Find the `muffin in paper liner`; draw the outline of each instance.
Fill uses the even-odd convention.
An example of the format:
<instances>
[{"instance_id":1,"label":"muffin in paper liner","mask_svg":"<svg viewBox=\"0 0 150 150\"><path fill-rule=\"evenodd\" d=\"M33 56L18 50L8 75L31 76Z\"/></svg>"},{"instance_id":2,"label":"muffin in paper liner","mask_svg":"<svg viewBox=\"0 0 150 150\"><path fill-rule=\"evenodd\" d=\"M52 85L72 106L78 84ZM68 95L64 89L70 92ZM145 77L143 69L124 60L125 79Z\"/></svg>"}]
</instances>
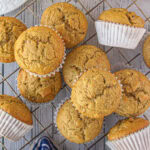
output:
<instances>
[{"instance_id":1,"label":"muffin in paper liner","mask_svg":"<svg viewBox=\"0 0 150 150\"><path fill-rule=\"evenodd\" d=\"M150 146L150 124L149 126L139 131L129 135L120 139L111 141L107 141L106 144L111 150L149 150Z\"/></svg>"},{"instance_id":2,"label":"muffin in paper liner","mask_svg":"<svg viewBox=\"0 0 150 150\"><path fill-rule=\"evenodd\" d=\"M56 31L58 30L56 30L50 26L44 25L34 25L37 26L42 26L47 27L51 29L59 36L63 43L64 47L64 55L62 61L58 67L53 71L47 74L42 75L35 73L32 72L26 69L24 69L25 71L29 73L29 74L33 76L44 77L52 77L50 76L55 75L55 73L60 71L60 69L62 69L64 62L65 64L66 54L65 50L66 51L65 43L62 36Z\"/></svg>"},{"instance_id":3,"label":"muffin in paper liner","mask_svg":"<svg viewBox=\"0 0 150 150\"><path fill-rule=\"evenodd\" d=\"M148 53L149 47L149 45L148 42L149 44L148 40L150 37L150 32L147 32L144 36L142 40L141 39L142 51L142 55L144 62L148 68L150 68L149 61L149 56L148 58L149 55L149 51Z\"/></svg>"},{"instance_id":4,"label":"muffin in paper liner","mask_svg":"<svg viewBox=\"0 0 150 150\"><path fill-rule=\"evenodd\" d=\"M67 139L62 135L57 126L56 119L57 121L57 114L59 111L59 110L63 104L67 101L70 101L70 97L67 97L63 99L58 105L55 112L54 113L54 124L57 130L57 132L61 137L65 138L67 142L71 143L75 143L73 142L72 142ZM99 135L98 135L92 140L88 142L82 143L80 144L89 144L90 145L91 144L99 138L100 134L99 132ZM74 110L78 111L73 104L71 105L76 109ZM102 127L101 128L102 130Z\"/></svg>"},{"instance_id":5,"label":"muffin in paper liner","mask_svg":"<svg viewBox=\"0 0 150 150\"><path fill-rule=\"evenodd\" d=\"M146 73L141 70L142 69L136 68L134 66L127 64L122 63L118 63L116 64L112 67L112 71L113 73L117 72L121 70L127 69L131 69L139 72L143 74L144 76L145 74ZM146 111L139 115L142 116L147 116L145 117L150 118L149 115L150 117L150 109L149 107ZM150 78L146 76L149 80L150 80ZM130 117L134 117L136 116L132 116Z\"/></svg>"},{"instance_id":6,"label":"muffin in paper liner","mask_svg":"<svg viewBox=\"0 0 150 150\"><path fill-rule=\"evenodd\" d=\"M116 83L117 81L119 85L121 90L120 100L121 100L123 95L122 96L123 89L123 85L122 85L120 80L112 73L116 80ZM74 80L74 85L75 85L77 81L78 81L81 76L89 70L91 69L87 69L85 70L84 71L80 73L80 75L76 77L76 80ZM77 111L79 111L81 113L83 112L81 110L83 109L79 110L78 110L79 108L78 109L76 108L77 106L76 107L73 101L72 104L76 109ZM88 117L93 118L89 116L83 113L83 115L87 116ZM110 73L112 72L108 71L106 72L110 72ZM112 114L114 112L113 110ZM94 68L90 68L92 69ZM104 71L103 69L102 71ZM82 105L82 107L83 107L83 106ZM107 115L106 114L106 116L107 116Z\"/></svg>"},{"instance_id":7,"label":"muffin in paper liner","mask_svg":"<svg viewBox=\"0 0 150 150\"><path fill-rule=\"evenodd\" d=\"M21 138L28 132L34 127L31 125L29 125L18 120L7 113L1 109L0 110L0 135L5 137L13 141L17 141Z\"/></svg>"},{"instance_id":8,"label":"muffin in paper liner","mask_svg":"<svg viewBox=\"0 0 150 150\"><path fill-rule=\"evenodd\" d=\"M146 29L144 28L131 27L129 26L115 23L103 21L101 20L97 20L96 22L95 20L95 25L98 39L99 43L100 44L113 47L117 47L129 49L135 49L142 38L144 34L146 31Z\"/></svg>"},{"instance_id":9,"label":"muffin in paper liner","mask_svg":"<svg viewBox=\"0 0 150 150\"><path fill-rule=\"evenodd\" d=\"M51 104L53 102L60 91L56 94L56 95L54 99L46 102L38 102L40 103L36 102L33 102L29 100L23 96L21 95L22 98L26 103L31 105L32 106L38 106L36 107L41 106L47 106ZM21 69L18 71L17 78L15 79L16 81L16 86L19 93L21 94L20 90L19 89L17 80L19 72ZM37 76L36 75L36 77L37 77ZM60 90L61 90L61 89L60 88Z\"/></svg>"}]
</instances>

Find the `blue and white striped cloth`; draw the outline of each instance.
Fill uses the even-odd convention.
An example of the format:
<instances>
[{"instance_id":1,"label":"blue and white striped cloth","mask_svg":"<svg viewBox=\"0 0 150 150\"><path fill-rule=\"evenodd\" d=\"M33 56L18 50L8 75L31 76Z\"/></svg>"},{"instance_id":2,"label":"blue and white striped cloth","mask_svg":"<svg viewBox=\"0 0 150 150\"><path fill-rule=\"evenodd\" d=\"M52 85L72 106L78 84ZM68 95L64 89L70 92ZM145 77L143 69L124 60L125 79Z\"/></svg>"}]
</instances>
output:
<instances>
[{"instance_id":1,"label":"blue and white striped cloth","mask_svg":"<svg viewBox=\"0 0 150 150\"><path fill-rule=\"evenodd\" d=\"M48 137L44 136L45 137L40 138L35 144L32 149L33 150L58 150L54 144L52 143Z\"/></svg>"}]
</instances>

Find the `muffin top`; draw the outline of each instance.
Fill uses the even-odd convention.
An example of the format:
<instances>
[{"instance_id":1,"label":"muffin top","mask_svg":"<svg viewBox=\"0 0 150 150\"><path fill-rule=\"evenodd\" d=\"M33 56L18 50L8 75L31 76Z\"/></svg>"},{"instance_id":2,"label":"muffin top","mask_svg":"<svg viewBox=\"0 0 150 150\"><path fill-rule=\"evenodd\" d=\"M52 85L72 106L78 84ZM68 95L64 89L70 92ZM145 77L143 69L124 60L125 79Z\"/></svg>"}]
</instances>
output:
<instances>
[{"instance_id":1,"label":"muffin top","mask_svg":"<svg viewBox=\"0 0 150 150\"><path fill-rule=\"evenodd\" d=\"M98 19L101 20L110 22L122 24L136 27L140 27L143 28L145 23L143 19L139 16L137 16L135 12L130 12L126 9L122 8L111 8L111 9L104 11L101 13Z\"/></svg>"},{"instance_id":2,"label":"muffin top","mask_svg":"<svg viewBox=\"0 0 150 150\"><path fill-rule=\"evenodd\" d=\"M23 96L27 99L33 102L39 103L46 102L47 102L54 99L57 94L61 88L62 84L61 80L61 76L60 73L56 73L56 74L50 77L43 78L31 76L30 74L25 71L21 69L18 75L17 82L18 80L18 87L21 94Z\"/></svg>"},{"instance_id":3,"label":"muffin top","mask_svg":"<svg viewBox=\"0 0 150 150\"><path fill-rule=\"evenodd\" d=\"M88 27L88 23L86 18L84 14L78 9L74 6L68 3L63 2L61 3L57 3L52 5L45 10L42 16L41 20L41 24L50 26L57 30L62 36L65 42L67 48L69 48L73 47L79 43L85 38L87 31Z\"/></svg>"},{"instance_id":4,"label":"muffin top","mask_svg":"<svg viewBox=\"0 0 150 150\"><path fill-rule=\"evenodd\" d=\"M6 112L10 115L18 120L19 120L29 125L32 125L32 116L30 111L27 107L22 101L15 97L6 95L0 95L0 109L1 109Z\"/></svg>"},{"instance_id":5,"label":"muffin top","mask_svg":"<svg viewBox=\"0 0 150 150\"><path fill-rule=\"evenodd\" d=\"M143 113L149 108L150 104L150 82L147 77L144 76L141 72L131 69L125 69L117 72L115 74L120 81L123 86L123 95L119 106L116 111L118 114L123 116L130 117L137 116Z\"/></svg>"},{"instance_id":6,"label":"muffin top","mask_svg":"<svg viewBox=\"0 0 150 150\"><path fill-rule=\"evenodd\" d=\"M124 137L136 132L142 130L142 129L147 127L148 125L149 127L149 121L141 118L131 118L123 120L122 120L117 123L109 132L108 135L108 140L113 141L111 140L116 140Z\"/></svg>"},{"instance_id":7,"label":"muffin top","mask_svg":"<svg viewBox=\"0 0 150 150\"><path fill-rule=\"evenodd\" d=\"M99 48L95 47L97 46L87 45L83 45L79 47L70 52L66 59L63 70L63 74L65 82L71 87L72 87L75 81L80 74L81 73L86 69L93 68L99 68L103 70L110 71L110 64L106 54Z\"/></svg>"},{"instance_id":8,"label":"muffin top","mask_svg":"<svg viewBox=\"0 0 150 150\"><path fill-rule=\"evenodd\" d=\"M109 72L100 70L100 69L95 68L97 69L91 69L84 73L74 85L72 89L71 99L73 104L77 109L79 112L88 117L94 118L98 118L104 116L106 116L110 114L115 111L118 106L119 106L121 97L121 87L115 76Z\"/></svg>"},{"instance_id":9,"label":"muffin top","mask_svg":"<svg viewBox=\"0 0 150 150\"><path fill-rule=\"evenodd\" d=\"M37 27L32 27L28 29L20 35L15 44L15 58L17 62L20 67L34 73L41 75L47 74L53 71L57 68L58 68L63 59L65 51L64 43L57 33L51 29L47 27L41 26L35 26Z\"/></svg>"},{"instance_id":10,"label":"muffin top","mask_svg":"<svg viewBox=\"0 0 150 150\"><path fill-rule=\"evenodd\" d=\"M80 144L88 142L94 139L100 132L102 127L103 119L104 118L95 119L89 118L84 116L77 111L73 106L70 100L67 100L61 107L58 112L56 120L57 126L61 134L70 141L75 143Z\"/></svg>"},{"instance_id":11,"label":"muffin top","mask_svg":"<svg viewBox=\"0 0 150 150\"><path fill-rule=\"evenodd\" d=\"M27 29L27 28L22 22L15 18L11 17L0 17L0 62L8 63L13 62L15 61L14 54L14 44L17 39L21 33Z\"/></svg>"},{"instance_id":12,"label":"muffin top","mask_svg":"<svg viewBox=\"0 0 150 150\"><path fill-rule=\"evenodd\" d=\"M150 68L150 34L146 39L144 43L143 50L143 54L144 60L147 66Z\"/></svg>"}]
</instances>

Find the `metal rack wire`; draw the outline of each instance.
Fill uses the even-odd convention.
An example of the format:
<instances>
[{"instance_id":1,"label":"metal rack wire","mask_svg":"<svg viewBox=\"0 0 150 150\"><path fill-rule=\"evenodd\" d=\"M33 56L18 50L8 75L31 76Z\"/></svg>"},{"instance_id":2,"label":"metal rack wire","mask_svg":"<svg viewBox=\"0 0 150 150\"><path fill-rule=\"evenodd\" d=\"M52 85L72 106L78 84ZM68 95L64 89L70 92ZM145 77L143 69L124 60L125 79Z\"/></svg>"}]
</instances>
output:
<instances>
[{"instance_id":1,"label":"metal rack wire","mask_svg":"<svg viewBox=\"0 0 150 150\"><path fill-rule=\"evenodd\" d=\"M52 135L46 130L50 128L55 128L54 126L54 122L53 122L46 127L42 124L36 116L35 113L40 107L40 105L32 110L33 117L38 123L41 128L41 131L35 136L29 140L25 137L23 137L26 142L20 149L25 149L27 145L31 144L32 142L44 132L47 132L50 137L52 137ZM95 19L92 15L92 13L96 8L101 6L105 4L106 5L110 8L112 7L108 0L99 0L99 2L94 6L88 10L84 4L82 0L76 0L76 2L84 11L86 16L90 17L93 23L94 23ZM10 89L15 95L21 99L21 95L17 93L15 89L13 87L8 81L9 78L16 73L19 69L19 66L18 68L5 77L4 78L3 72L1 75L0 73L0 77L3 79L0 82L0 86L1 84L3 89L4 82L8 85ZM28 9L35 18L40 19L37 13L32 10L31 6L37 2L39 0L31 0L27 5L14 15L14 17L18 17L20 15L26 10ZM131 2L127 8L128 9L132 7L134 5L140 12L142 14L145 21L146 22L150 22L150 17L147 17L146 15L137 3L136 4L137 0L131 0ZM136 55L129 59L125 56L123 51L119 50L118 49L119 54L124 60L126 64L130 65L136 58L141 56L141 52L137 53ZM101 135L89 145L90 144L83 144L84 149L88 149L89 150L93 148L95 144L104 139L107 133L104 131L103 135ZM93 33L89 38L85 40L82 44L85 44L96 36L96 33ZM70 93L70 89L68 88L66 84L65 83L62 89L62 90L65 89ZM106 53L110 53L113 49L113 47L106 49ZM55 110L56 108L55 104L53 103L54 102L50 103L52 109ZM59 143L58 142L58 146L63 145L66 141L65 139ZM147 76L150 74L150 70L146 70L148 71L144 74ZM69 3L74 0L68 0L67 2ZM56 134L58 133L53 131L52 134ZM2 88L2 92L3 94L3 90ZM2 148L6 149L5 147ZM105 122L104 125L105 127Z\"/></svg>"}]
</instances>

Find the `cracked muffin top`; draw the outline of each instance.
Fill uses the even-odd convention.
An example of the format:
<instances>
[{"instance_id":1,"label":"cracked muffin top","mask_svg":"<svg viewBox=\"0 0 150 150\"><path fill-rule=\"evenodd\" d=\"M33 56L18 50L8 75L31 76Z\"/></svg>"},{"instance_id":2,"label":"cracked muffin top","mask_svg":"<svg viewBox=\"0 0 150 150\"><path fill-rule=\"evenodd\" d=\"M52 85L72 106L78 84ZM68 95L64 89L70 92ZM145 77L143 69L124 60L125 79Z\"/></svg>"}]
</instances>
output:
<instances>
[{"instance_id":1,"label":"cracked muffin top","mask_svg":"<svg viewBox=\"0 0 150 150\"><path fill-rule=\"evenodd\" d=\"M82 41L83 41L86 35L88 27L88 23L86 18L84 14L78 9L74 6L68 3L63 2L61 3L57 3L52 5L45 10L42 16L41 20L41 24L50 26L57 30L62 36L65 42L67 48L71 48L73 47Z\"/></svg>"},{"instance_id":2,"label":"cracked muffin top","mask_svg":"<svg viewBox=\"0 0 150 150\"><path fill-rule=\"evenodd\" d=\"M63 69L63 74L65 82L71 87L72 87L75 81L80 74L81 73L86 69L93 68L99 68L103 70L110 71L110 64L106 54L101 49L96 47L97 46L87 45L83 45L79 47L70 52L67 56Z\"/></svg>"},{"instance_id":3,"label":"cracked muffin top","mask_svg":"<svg viewBox=\"0 0 150 150\"><path fill-rule=\"evenodd\" d=\"M89 118L84 116L77 111L73 106L70 100L67 100L60 108L57 114L56 123L59 130L62 135L70 141L75 143L80 144L88 142L92 140L97 136L98 136L101 130L103 121L103 118L95 119Z\"/></svg>"},{"instance_id":4,"label":"cracked muffin top","mask_svg":"<svg viewBox=\"0 0 150 150\"><path fill-rule=\"evenodd\" d=\"M65 50L64 44L62 40L56 32L51 29L47 27L41 26L35 26L37 27L32 27L28 29L20 35L15 44L15 57L16 61L20 67L29 71L40 75L44 75L49 73L53 71L57 68L58 68L60 64L61 64L64 56Z\"/></svg>"},{"instance_id":5,"label":"cracked muffin top","mask_svg":"<svg viewBox=\"0 0 150 150\"><path fill-rule=\"evenodd\" d=\"M62 84L61 80L61 76L59 72L54 75L53 75L50 77L43 78L31 76L30 74L25 71L21 69L18 75L17 82L18 80L18 87L21 94L24 97L30 101L34 102L39 103L47 102L53 100L61 88Z\"/></svg>"},{"instance_id":6,"label":"cracked muffin top","mask_svg":"<svg viewBox=\"0 0 150 150\"><path fill-rule=\"evenodd\" d=\"M144 43L143 50L143 54L144 60L147 66L150 68L150 34L146 39Z\"/></svg>"},{"instance_id":7,"label":"cracked muffin top","mask_svg":"<svg viewBox=\"0 0 150 150\"><path fill-rule=\"evenodd\" d=\"M107 139L111 141L113 140L117 140L124 137L139 131L149 126L149 121L142 118L128 118L130 119L125 119L117 122L115 126L110 130L107 137L109 138Z\"/></svg>"},{"instance_id":8,"label":"cracked muffin top","mask_svg":"<svg viewBox=\"0 0 150 150\"><path fill-rule=\"evenodd\" d=\"M0 62L8 63L13 62L15 61L14 54L14 44L17 39L21 33L27 29L27 28L22 22L15 18L11 17L0 17Z\"/></svg>"},{"instance_id":9,"label":"cracked muffin top","mask_svg":"<svg viewBox=\"0 0 150 150\"><path fill-rule=\"evenodd\" d=\"M102 12L99 17L98 19L101 20L110 22L117 23L121 24L126 25L137 27L139 27L143 28L145 23L143 19L139 16L137 16L135 12L130 12L126 9L122 8L113 8Z\"/></svg>"},{"instance_id":10,"label":"cracked muffin top","mask_svg":"<svg viewBox=\"0 0 150 150\"><path fill-rule=\"evenodd\" d=\"M116 110L116 113L123 116L130 117L137 116L143 113L149 108L150 104L150 82L147 77L142 74L141 72L131 69L125 69L117 72L115 74L120 81L123 86L123 95L119 106Z\"/></svg>"},{"instance_id":11,"label":"cracked muffin top","mask_svg":"<svg viewBox=\"0 0 150 150\"><path fill-rule=\"evenodd\" d=\"M18 120L19 120L29 125L32 125L32 115L30 111L27 107L22 101L15 97L6 95L0 95L0 109L1 109L6 112L10 115Z\"/></svg>"},{"instance_id":12,"label":"cracked muffin top","mask_svg":"<svg viewBox=\"0 0 150 150\"><path fill-rule=\"evenodd\" d=\"M79 112L88 117L94 118L98 118L104 116L106 116L112 113L116 110L120 103L121 95L121 87L115 76L112 73L95 68L95 69L88 70L88 71L84 73L74 85L72 89L71 99L73 104L77 109Z\"/></svg>"}]
</instances>

